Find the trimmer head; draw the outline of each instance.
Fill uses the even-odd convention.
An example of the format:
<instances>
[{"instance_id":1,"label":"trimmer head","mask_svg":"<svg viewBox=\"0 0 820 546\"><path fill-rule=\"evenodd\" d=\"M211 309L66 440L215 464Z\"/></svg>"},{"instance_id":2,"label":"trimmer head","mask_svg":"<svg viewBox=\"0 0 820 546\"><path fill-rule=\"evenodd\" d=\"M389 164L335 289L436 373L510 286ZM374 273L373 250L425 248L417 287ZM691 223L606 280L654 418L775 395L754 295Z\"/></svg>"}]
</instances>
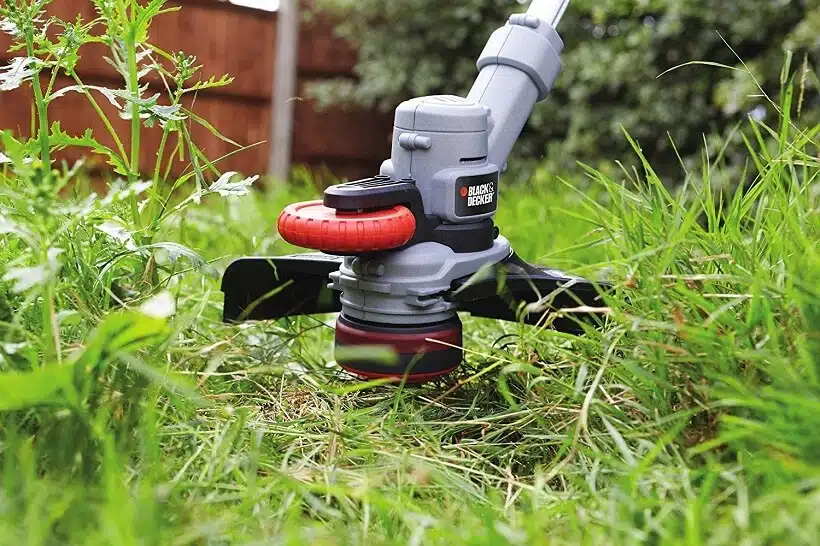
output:
<instances>
[{"instance_id":1,"label":"trimmer head","mask_svg":"<svg viewBox=\"0 0 820 546\"><path fill-rule=\"evenodd\" d=\"M291 244L321 252L294 256L240 259L227 268L221 288L225 294L224 320L231 322L274 319L303 314L340 313L336 328L336 360L344 368L365 378L393 377L416 383L432 380L454 371L462 360L462 327L458 312L581 333L583 321L601 321L593 309L601 307L597 288L589 281L522 262L499 233L492 220L498 206L499 178L510 152L536 102L545 99L561 67L563 43L554 28L569 0L534 0L527 14L515 15L491 37L478 62L479 76L468 97L444 96L423 97L402 103L396 110L391 159L383 163L378 176L328 188L323 200L291 205L279 216L279 234ZM394 358L386 360L376 347L389 348ZM583 314L570 312L583 307Z\"/></svg>"},{"instance_id":2,"label":"trimmer head","mask_svg":"<svg viewBox=\"0 0 820 546\"><path fill-rule=\"evenodd\" d=\"M445 376L456 370L463 359L462 324L456 313L446 320L430 323L413 324L413 319L424 320L412 314L407 324L396 325L359 320L344 314L340 294L327 281L344 266L345 258L326 254L301 254L292 256L243 258L230 265L223 278L222 289L225 295L224 320L230 323L281 319L289 316L340 313L336 323L336 359L341 368L366 379L387 378L405 379L409 383L422 383ZM583 324L600 325L605 317L595 311L603 305L598 290L607 290L607 285L569 276L559 271L530 265L513 253L504 260L474 275L458 278L452 281L448 290L440 294L441 298L455 309L475 316L523 323L578 334L583 333ZM370 348L388 348L397 358L385 360L384 353Z\"/></svg>"}]
</instances>

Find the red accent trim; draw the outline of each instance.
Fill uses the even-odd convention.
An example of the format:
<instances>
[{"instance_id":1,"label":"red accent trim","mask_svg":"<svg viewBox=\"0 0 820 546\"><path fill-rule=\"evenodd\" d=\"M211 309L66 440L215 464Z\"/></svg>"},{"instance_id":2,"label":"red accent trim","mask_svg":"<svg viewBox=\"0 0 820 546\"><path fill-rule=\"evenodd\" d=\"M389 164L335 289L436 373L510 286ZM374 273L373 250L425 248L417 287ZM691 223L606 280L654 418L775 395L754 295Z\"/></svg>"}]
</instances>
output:
<instances>
[{"instance_id":1,"label":"red accent trim","mask_svg":"<svg viewBox=\"0 0 820 546\"><path fill-rule=\"evenodd\" d=\"M403 206L395 206L389 209L359 213L344 213L324 206L322 201L312 201L290 205L281 214L278 220L278 230L283 239L296 246L329 252L368 252L394 249L403 246L411 240L416 230L416 221L411 211Z\"/></svg>"},{"instance_id":2,"label":"red accent trim","mask_svg":"<svg viewBox=\"0 0 820 546\"><path fill-rule=\"evenodd\" d=\"M380 332L370 332L358 329L337 321L336 330L336 341L344 345L388 345L394 348L399 354L415 354L451 350L462 345L462 333L460 329L449 328L444 330L434 332L405 334ZM427 340L436 340L440 343Z\"/></svg>"},{"instance_id":3,"label":"red accent trim","mask_svg":"<svg viewBox=\"0 0 820 546\"><path fill-rule=\"evenodd\" d=\"M415 374L411 372L406 375L407 379L406 384L419 384L435 380L450 374L458 368L458 365L447 370L433 373L421 373ZM361 371L345 366L340 366L346 371L361 378L373 380L378 379L391 379L397 383L402 381L405 377L405 373L395 374L383 374Z\"/></svg>"}]
</instances>

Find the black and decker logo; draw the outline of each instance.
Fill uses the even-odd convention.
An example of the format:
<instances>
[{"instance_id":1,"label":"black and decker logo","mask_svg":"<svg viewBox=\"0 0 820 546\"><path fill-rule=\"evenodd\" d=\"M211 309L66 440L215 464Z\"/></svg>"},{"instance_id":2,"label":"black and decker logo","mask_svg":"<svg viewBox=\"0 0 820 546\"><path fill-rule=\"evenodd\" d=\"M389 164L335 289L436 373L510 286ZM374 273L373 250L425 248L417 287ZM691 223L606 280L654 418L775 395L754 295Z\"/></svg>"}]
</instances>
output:
<instances>
[{"instance_id":1,"label":"black and decker logo","mask_svg":"<svg viewBox=\"0 0 820 546\"><path fill-rule=\"evenodd\" d=\"M495 195L495 183L493 182L483 184L469 187L467 195L467 206L472 207L481 206L493 203Z\"/></svg>"},{"instance_id":2,"label":"black and decker logo","mask_svg":"<svg viewBox=\"0 0 820 546\"><path fill-rule=\"evenodd\" d=\"M498 173L493 174L459 178L456 183L458 195L456 199L455 211L457 216L464 217L481 215L494 212L497 207L497 189Z\"/></svg>"}]
</instances>

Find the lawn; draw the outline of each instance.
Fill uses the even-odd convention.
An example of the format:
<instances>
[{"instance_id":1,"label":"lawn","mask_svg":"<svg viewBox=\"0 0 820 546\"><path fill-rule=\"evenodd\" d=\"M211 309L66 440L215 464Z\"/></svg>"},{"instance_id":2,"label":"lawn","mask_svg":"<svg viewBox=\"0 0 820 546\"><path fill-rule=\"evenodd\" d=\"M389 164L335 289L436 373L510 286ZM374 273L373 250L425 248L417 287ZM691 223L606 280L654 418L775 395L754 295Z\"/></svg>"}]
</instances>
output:
<instances>
[{"instance_id":1,"label":"lawn","mask_svg":"<svg viewBox=\"0 0 820 546\"><path fill-rule=\"evenodd\" d=\"M785 79L777 125L751 120L737 133L746 141L748 182L731 189L711 184L723 168L719 157L693 172L682 169L676 189L667 188L635 151L640 168L606 175L581 165L562 179L543 168L526 180L505 180L497 223L523 257L615 283L607 325L578 336L464 317L466 362L454 377L418 388L359 382L332 363L332 317L294 319L238 327L222 325L218 276L231 259L244 255L293 253L274 232L275 219L284 205L316 195L310 184L277 185L230 175L208 184L207 170L216 170L186 138L183 108L159 107L123 93L114 96L131 115L135 149L103 150L90 135L72 136L45 122L28 141L3 132L0 162L0 544L687 544L815 544L820 533L820 200L819 126L802 127L794 87ZM193 168L172 187L140 177L132 160L138 156L142 113L165 132L180 132ZM107 156L121 177L102 195L93 195L81 169L45 169L50 152L68 146L84 146ZM45 117L49 89L38 89L33 105ZM142 15L123 13L121 24L139 27ZM135 59L135 43L124 40L123 59Z\"/></svg>"},{"instance_id":2,"label":"lawn","mask_svg":"<svg viewBox=\"0 0 820 546\"><path fill-rule=\"evenodd\" d=\"M3 470L0 529L3 544L247 544L562 543L813 544L820 530L820 421L818 255L818 189L815 129L766 152L749 142L757 181L743 192L720 196L709 187L708 171L691 173L687 186L670 194L651 174L623 184L578 167L580 192L541 171L529 184L504 188L498 223L525 257L591 275L604 274L617 284L607 328L578 337L485 320L465 320L467 361L455 378L420 388L363 385L332 365L330 321L303 319L236 327L221 325L218 282L204 265L166 242L193 248L219 270L235 255L288 252L271 227L281 206L312 191L277 187L241 197L210 197L164 225L150 254L111 225L126 225L128 190L92 202L79 193L40 209L23 179L7 169L3 177L3 351L0 396ZM26 239L45 225L65 227L42 232L45 243L63 252L39 265ZM43 269L43 281L27 288L20 273Z\"/></svg>"}]
</instances>

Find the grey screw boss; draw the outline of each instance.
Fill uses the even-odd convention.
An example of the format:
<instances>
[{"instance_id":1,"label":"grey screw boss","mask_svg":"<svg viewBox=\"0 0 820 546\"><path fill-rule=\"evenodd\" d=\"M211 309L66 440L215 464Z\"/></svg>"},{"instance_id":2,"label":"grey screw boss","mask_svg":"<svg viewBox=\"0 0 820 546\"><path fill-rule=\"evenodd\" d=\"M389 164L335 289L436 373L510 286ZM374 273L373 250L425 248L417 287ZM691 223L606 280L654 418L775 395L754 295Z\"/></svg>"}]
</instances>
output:
<instances>
[{"instance_id":1,"label":"grey screw boss","mask_svg":"<svg viewBox=\"0 0 820 546\"><path fill-rule=\"evenodd\" d=\"M599 294L592 282L528 264L519 258L491 221L498 207L499 180L511 151L536 103L546 98L560 72L563 43L555 29L570 0L534 0L526 14L512 15L506 25L493 33L479 59L477 80L466 98L448 95L423 97L404 102L396 109L391 158L383 163L378 176L328 188L322 201L292 204L280 215L278 229L285 241L322 252L281 257L245 257L231 264L223 277L224 321L269 320L298 315L340 312L336 327L337 362L347 370L365 378L397 377L417 384L452 373L462 360L462 326L457 313L461 311L479 316L546 326L580 334L582 319L596 319L594 314L579 316L556 311L599 306ZM398 365L373 358L373 351L356 351L356 346L390 346L398 356Z\"/></svg>"}]
</instances>

